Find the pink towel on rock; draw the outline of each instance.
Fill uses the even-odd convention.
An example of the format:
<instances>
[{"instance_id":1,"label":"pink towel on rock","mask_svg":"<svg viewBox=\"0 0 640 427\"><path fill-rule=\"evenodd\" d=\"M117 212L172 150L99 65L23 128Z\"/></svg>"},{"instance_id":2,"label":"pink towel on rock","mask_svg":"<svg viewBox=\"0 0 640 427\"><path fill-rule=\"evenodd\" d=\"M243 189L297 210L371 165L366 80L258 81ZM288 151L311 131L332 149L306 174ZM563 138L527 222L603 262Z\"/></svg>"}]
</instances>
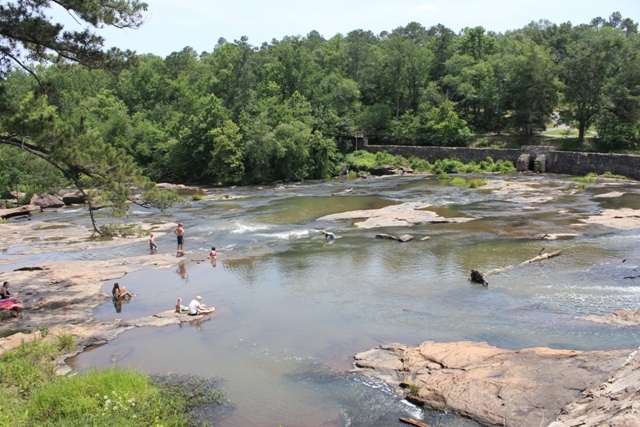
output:
<instances>
[{"instance_id":1,"label":"pink towel on rock","mask_svg":"<svg viewBox=\"0 0 640 427\"><path fill-rule=\"evenodd\" d=\"M23 308L19 303L18 305L14 299L2 299L4 300L0 300L0 309L12 310L13 309L21 309Z\"/></svg>"}]
</instances>

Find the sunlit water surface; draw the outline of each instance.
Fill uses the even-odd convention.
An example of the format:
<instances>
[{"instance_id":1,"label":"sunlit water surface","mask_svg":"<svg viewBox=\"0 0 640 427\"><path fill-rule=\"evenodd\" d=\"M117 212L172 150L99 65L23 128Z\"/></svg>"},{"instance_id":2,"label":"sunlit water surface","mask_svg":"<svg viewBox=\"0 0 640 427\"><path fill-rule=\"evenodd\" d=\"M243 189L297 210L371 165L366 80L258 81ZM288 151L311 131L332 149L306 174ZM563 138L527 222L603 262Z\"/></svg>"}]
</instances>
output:
<instances>
[{"instance_id":1,"label":"sunlit water surface","mask_svg":"<svg viewBox=\"0 0 640 427\"><path fill-rule=\"evenodd\" d=\"M350 373L353 354L393 341L415 346L423 341L485 341L492 345L515 349L536 346L585 350L638 347L637 328L615 328L575 319L577 315L598 314L640 307L640 279L627 278L640 268L640 231L620 231L600 226L580 226L578 220L606 208L640 208L640 189L637 182L624 183L612 188L626 195L613 199L592 197L613 190L602 185L589 185L586 191L563 195L543 204L515 203L484 189L455 188L434 178L406 177L349 182L331 181L288 186L213 189L234 198L194 202L192 207L173 209L173 219L185 222L187 260L168 270L143 270L126 276L118 281L137 295L117 312L111 302L95 310L95 319L136 318L172 308L179 296L187 303L198 294L217 311L203 321L161 328L140 328L125 333L113 342L80 355L73 362L75 369L112 365L129 366L155 373L186 373L218 377L231 404L215 416L217 426L355 426L394 425L401 416L423 417L426 422L451 426L472 426L469 420L422 412L396 396L387 386ZM432 202L434 212L445 217L474 217L479 219L459 224L426 224L410 228L358 229L351 221L330 223L316 220L323 215L359 209L374 209L409 201ZM467 281L471 268L486 271L534 258L544 246L544 252L563 250L562 256L492 276L488 288ZM145 252L142 243L63 256L84 259L120 258ZM497 177L554 189L574 185L565 176ZM134 208L134 219L152 222L168 220L165 214ZM374 238L380 232L396 235L411 233L417 239L405 244ZM548 241L534 238L538 233L578 233L579 237ZM161 252L175 250L174 236L167 234L156 239ZM53 219L66 218L72 223L85 221L84 212L62 212ZM338 235L334 242L325 242L319 231L325 227ZM211 246L217 246L218 258L214 265L205 259ZM346 196L330 195L346 188L355 188ZM111 281L102 290L110 293ZM54 252L39 257L56 257Z\"/></svg>"}]
</instances>

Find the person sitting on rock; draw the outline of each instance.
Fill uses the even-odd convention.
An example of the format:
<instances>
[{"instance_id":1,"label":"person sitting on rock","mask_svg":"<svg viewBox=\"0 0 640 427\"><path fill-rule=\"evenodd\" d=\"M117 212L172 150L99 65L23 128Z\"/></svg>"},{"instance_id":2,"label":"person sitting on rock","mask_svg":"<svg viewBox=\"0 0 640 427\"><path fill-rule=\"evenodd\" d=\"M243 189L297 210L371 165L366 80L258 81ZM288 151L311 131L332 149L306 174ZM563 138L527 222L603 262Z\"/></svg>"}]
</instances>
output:
<instances>
[{"instance_id":1,"label":"person sitting on rock","mask_svg":"<svg viewBox=\"0 0 640 427\"><path fill-rule=\"evenodd\" d=\"M118 300L122 300L128 298L126 297L130 298L133 296L130 292L126 291L125 287L120 288L120 284L116 282L112 290L112 295L114 299Z\"/></svg>"},{"instance_id":2,"label":"person sitting on rock","mask_svg":"<svg viewBox=\"0 0 640 427\"><path fill-rule=\"evenodd\" d=\"M184 313L188 311L189 309L188 307L181 304L182 300L183 299L179 298L177 299L177 303L175 307L175 311L178 313Z\"/></svg>"},{"instance_id":3,"label":"person sitting on rock","mask_svg":"<svg viewBox=\"0 0 640 427\"><path fill-rule=\"evenodd\" d=\"M212 247L208 257L209 259L213 259L217 256L215 247Z\"/></svg>"},{"instance_id":4,"label":"person sitting on rock","mask_svg":"<svg viewBox=\"0 0 640 427\"><path fill-rule=\"evenodd\" d=\"M207 314L213 312L216 308L205 308L204 304L200 303L202 298L200 296L196 296L196 298L189 303L188 310L188 315L193 316L203 314Z\"/></svg>"},{"instance_id":5,"label":"person sitting on rock","mask_svg":"<svg viewBox=\"0 0 640 427\"><path fill-rule=\"evenodd\" d=\"M11 295L8 289L9 285L9 281L5 281L0 289L0 299L10 299L11 297Z\"/></svg>"}]
</instances>

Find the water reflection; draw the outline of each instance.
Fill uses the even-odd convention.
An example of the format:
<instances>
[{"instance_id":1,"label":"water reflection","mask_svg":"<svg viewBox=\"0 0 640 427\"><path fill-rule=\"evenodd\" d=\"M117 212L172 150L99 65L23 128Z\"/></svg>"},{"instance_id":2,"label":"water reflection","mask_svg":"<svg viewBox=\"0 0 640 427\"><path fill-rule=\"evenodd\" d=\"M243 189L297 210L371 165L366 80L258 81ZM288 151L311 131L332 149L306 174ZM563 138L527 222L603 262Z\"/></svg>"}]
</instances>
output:
<instances>
[{"instance_id":1,"label":"water reflection","mask_svg":"<svg viewBox=\"0 0 640 427\"><path fill-rule=\"evenodd\" d=\"M176 273L180 275L180 276L183 280L188 281L188 275L186 267L187 262L186 261L182 261L178 263L178 266L176 270Z\"/></svg>"},{"instance_id":2,"label":"water reflection","mask_svg":"<svg viewBox=\"0 0 640 427\"><path fill-rule=\"evenodd\" d=\"M116 313L120 314L121 312L122 314L122 306L130 303L131 299L117 299L112 297L112 303L115 309Z\"/></svg>"}]
</instances>

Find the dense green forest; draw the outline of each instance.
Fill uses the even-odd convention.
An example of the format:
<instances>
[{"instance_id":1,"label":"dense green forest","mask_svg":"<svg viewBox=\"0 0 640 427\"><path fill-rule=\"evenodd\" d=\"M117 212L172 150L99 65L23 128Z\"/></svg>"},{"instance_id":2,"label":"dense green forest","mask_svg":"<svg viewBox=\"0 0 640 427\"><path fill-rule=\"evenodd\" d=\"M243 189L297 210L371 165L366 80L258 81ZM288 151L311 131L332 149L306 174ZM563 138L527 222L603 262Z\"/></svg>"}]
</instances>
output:
<instances>
[{"instance_id":1,"label":"dense green forest","mask_svg":"<svg viewBox=\"0 0 640 427\"><path fill-rule=\"evenodd\" d=\"M640 148L640 40L637 23L614 12L608 19L596 18L588 24L538 22L501 34L493 33L480 26L456 32L439 24L428 29L416 22L379 34L359 29L327 39L314 30L304 37L292 36L254 46L244 37L233 42L220 38L212 51L199 53L187 47L164 58L153 55L123 55L118 67L91 69L81 64L62 61L52 64L14 68L2 77L0 124L5 135L12 135L11 143L0 147L0 184L5 193L20 183L42 188L60 185L64 166L20 148L20 139L56 141L58 151L67 146L67 156L80 156L71 172L82 185L80 172L90 175L92 158L127 159L149 179L206 183L251 183L335 176L353 146L354 131L363 131L376 136L379 141L415 145L466 146L473 135L492 133L531 136L544 129L557 111L560 121L578 129L577 143L583 144L589 129L597 135L589 147L602 151L635 152ZM97 153L93 141L103 141ZM71 147L83 147L81 155Z\"/></svg>"}]
</instances>

